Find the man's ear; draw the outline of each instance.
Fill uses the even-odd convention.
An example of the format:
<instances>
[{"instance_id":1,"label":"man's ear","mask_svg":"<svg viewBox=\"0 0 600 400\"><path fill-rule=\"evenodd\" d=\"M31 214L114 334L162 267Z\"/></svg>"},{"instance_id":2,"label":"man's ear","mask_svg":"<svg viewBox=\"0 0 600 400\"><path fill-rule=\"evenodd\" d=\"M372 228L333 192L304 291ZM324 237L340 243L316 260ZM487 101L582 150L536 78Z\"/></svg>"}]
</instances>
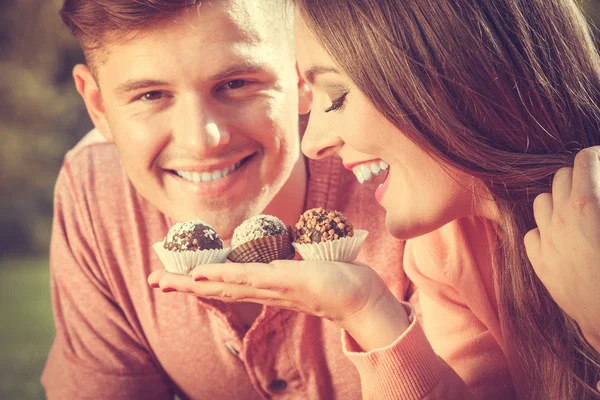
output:
<instances>
[{"instance_id":1,"label":"man's ear","mask_svg":"<svg viewBox=\"0 0 600 400\"><path fill-rule=\"evenodd\" d=\"M108 141L112 141L113 138L109 128L99 88L97 83L89 68L85 65L79 64L73 68L73 76L76 88L84 101L89 115L94 125Z\"/></svg>"},{"instance_id":2,"label":"man's ear","mask_svg":"<svg viewBox=\"0 0 600 400\"><path fill-rule=\"evenodd\" d=\"M301 115L307 114L310 112L312 105L312 92L309 86L301 75L298 65L296 63L296 67L298 78L298 84L299 106L298 113Z\"/></svg>"}]
</instances>

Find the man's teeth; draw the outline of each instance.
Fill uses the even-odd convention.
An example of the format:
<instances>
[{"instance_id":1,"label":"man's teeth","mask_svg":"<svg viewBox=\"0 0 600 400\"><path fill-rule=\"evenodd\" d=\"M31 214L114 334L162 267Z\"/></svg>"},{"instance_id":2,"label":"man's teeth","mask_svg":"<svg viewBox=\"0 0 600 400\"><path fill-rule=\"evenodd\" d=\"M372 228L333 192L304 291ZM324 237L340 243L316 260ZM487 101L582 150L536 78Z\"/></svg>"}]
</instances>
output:
<instances>
[{"instance_id":1,"label":"man's teeth","mask_svg":"<svg viewBox=\"0 0 600 400\"><path fill-rule=\"evenodd\" d=\"M366 163L358 165L353 168L353 171L358 180L361 184L369 180L374 176L378 175L383 171L387 170L390 165L383 161L377 161L375 162Z\"/></svg>"},{"instance_id":2,"label":"man's teeth","mask_svg":"<svg viewBox=\"0 0 600 400\"><path fill-rule=\"evenodd\" d=\"M225 177L237 169L241 166L241 162L237 162L237 163L227 168L220 170L200 172L176 171L175 172L177 175L189 181L196 182L208 182L217 180L221 179Z\"/></svg>"}]
</instances>

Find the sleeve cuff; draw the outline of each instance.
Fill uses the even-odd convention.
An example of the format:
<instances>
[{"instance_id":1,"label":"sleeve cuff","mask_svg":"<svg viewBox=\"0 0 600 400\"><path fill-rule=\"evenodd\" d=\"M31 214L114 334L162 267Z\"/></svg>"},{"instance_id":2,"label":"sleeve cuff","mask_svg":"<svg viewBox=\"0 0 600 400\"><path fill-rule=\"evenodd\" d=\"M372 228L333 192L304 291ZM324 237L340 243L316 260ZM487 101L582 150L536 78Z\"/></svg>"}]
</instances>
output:
<instances>
[{"instance_id":1,"label":"sleeve cuff","mask_svg":"<svg viewBox=\"0 0 600 400\"><path fill-rule=\"evenodd\" d=\"M391 398L401 400L407 400L420 399L432 391L439 381L442 373L442 366L437 356L433 350L415 316L414 310L408 303L402 302L402 304L409 315L410 324L407 330L393 343L387 347L364 352L354 340L346 331L342 331L342 341L343 351L359 371L363 388L363 394L373 392L378 394L378 398Z\"/></svg>"}]
</instances>

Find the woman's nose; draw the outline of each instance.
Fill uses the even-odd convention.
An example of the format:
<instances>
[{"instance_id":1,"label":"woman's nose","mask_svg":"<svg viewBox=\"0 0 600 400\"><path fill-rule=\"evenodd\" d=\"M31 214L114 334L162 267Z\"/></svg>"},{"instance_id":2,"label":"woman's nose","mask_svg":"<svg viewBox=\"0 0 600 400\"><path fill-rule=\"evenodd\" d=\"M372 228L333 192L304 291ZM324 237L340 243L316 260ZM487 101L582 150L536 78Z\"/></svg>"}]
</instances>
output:
<instances>
[{"instance_id":1,"label":"woman's nose","mask_svg":"<svg viewBox=\"0 0 600 400\"><path fill-rule=\"evenodd\" d=\"M318 120L311 115L302 140L302 151L309 158L317 160L325 158L336 154L344 144L340 137L329 130L320 125Z\"/></svg>"}]
</instances>

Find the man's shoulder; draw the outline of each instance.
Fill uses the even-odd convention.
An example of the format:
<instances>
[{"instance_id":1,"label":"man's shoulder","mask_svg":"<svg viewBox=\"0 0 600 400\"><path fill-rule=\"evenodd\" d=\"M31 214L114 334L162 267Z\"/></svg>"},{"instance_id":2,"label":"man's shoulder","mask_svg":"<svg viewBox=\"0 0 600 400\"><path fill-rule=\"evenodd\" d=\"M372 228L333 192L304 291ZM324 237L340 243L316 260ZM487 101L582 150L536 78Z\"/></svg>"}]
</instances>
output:
<instances>
[{"instance_id":1,"label":"man's shoulder","mask_svg":"<svg viewBox=\"0 0 600 400\"><path fill-rule=\"evenodd\" d=\"M68 157L73 157L81 151L92 148L96 145L105 145L110 144L104 137L101 132L96 129L92 129L68 152Z\"/></svg>"},{"instance_id":2,"label":"man's shoulder","mask_svg":"<svg viewBox=\"0 0 600 400\"><path fill-rule=\"evenodd\" d=\"M85 135L65 156L56 187L57 193L66 192L72 193L67 197L73 197L79 200L94 204L99 204L104 201L110 203L115 199L128 193L130 184L123 168L115 145L105 140L101 133L94 129Z\"/></svg>"},{"instance_id":3,"label":"man's shoulder","mask_svg":"<svg viewBox=\"0 0 600 400\"><path fill-rule=\"evenodd\" d=\"M121 178L125 177L125 173L122 167L116 147L113 143L107 141L98 130L94 129L89 132L71 149L65 154L61 173L68 175L70 182L76 186L80 186L86 182L87 184L96 183L110 183L115 184L123 181Z\"/></svg>"},{"instance_id":4,"label":"man's shoulder","mask_svg":"<svg viewBox=\"0 0 600 400\"><path fill-rule=\"evenodd\" d=\"M118 159L118 154L115 145L112 143L107 141L101 133L96 129L94 129L89 132L71 149L65 154L64 165L87 164L97 162L113 161L116 166L120 167L120 163Z\"/></svg>"},{"instance_id":5,"label":"man's shoulder","mask_svg":"<svg viewBox=\"0 0 600 400\"><path fill-rule=\"evenodd\" d=\"M103 139L99 132L94 130L89 133L67 153L55 189L55 209L71 221L76 221L82 230L86 230L91 241L92 236L107 249L113 249L118 240L116 236L140 236L143 229L153 229L162 223L162 214L143 199L133 187L123 167L115 145ZM127 243L132 246L133 238Z\"/></svg>"}]
</instances>

